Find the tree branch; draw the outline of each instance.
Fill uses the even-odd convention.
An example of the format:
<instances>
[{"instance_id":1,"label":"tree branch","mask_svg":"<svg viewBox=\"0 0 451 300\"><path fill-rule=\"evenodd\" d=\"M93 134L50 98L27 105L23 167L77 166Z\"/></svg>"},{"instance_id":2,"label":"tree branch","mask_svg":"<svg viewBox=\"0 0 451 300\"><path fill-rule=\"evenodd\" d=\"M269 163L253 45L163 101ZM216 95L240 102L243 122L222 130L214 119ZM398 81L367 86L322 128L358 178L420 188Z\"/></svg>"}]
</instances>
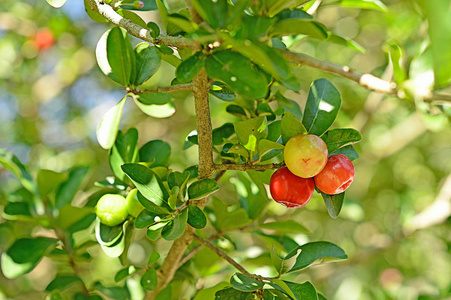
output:
<instances>
[{"instance_id":1,"label":"tree branch","mask_svg":"<svg viewBox=\"0 0 451 300\"><path fill-rule=\"evenodd\" d=\"M171 86L165 87L157 87L156 89L150 90L138 90L132 92L135 94L146 94L164 92L169 93L167 92L186 91L192 91L194 86L193 83L187 83L185 84L179 84Z\"/></svg>"},{"instance_id":2,"label":"tree branch","mask_svg":"<svg viewBox=\"0 0 451 300\"><path fill-rule=\"evenodd\" d=\"M194 49L199 49L200 47L198 43L194 41L183 37L161 36L154 39L151 35L149 30L142 27L134 23L130 20L122 17L109 5L105 3L101 0L87 0L91 8L95 11L99 12L102 16L113 24L120 27L125 29L128 33L142 40L150 42L154 44L176 47L179 49L191 48Z\"/></svg>"},{"instance_id":3,"label":"tree branch","mask_svg":"<svg viewBox=\"0 0 451 300\"><path fill-rule=\"evenodd\" d=\"M276 163L259 165L241 164L217 164L213 165L214 169L218 171L221 170L236 170L240 171L253 170L265 170L272 169L270 170L278 169L286 165L283 161L282 163Z\"/></svg>"}]
</instances>

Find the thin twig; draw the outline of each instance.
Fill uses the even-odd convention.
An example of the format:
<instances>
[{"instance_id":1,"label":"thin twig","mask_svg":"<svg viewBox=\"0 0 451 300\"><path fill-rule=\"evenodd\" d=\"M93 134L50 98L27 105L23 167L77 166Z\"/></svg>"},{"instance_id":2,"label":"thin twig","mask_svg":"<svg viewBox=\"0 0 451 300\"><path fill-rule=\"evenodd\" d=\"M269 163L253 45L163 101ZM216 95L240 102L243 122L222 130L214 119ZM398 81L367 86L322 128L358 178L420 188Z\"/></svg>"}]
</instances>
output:
<instances>
[{"instance_id":1,"label":"thin twig","mask_svg":"<svg viewBox=\"0 0 451 300\"><path fill-rule=\"evenodd\" d=\"M198 43L193 40L187 39L181 36L177 37L167 36L160 36L154 39L151 35L150 30L144 28L121 16L109 5L100 0L87 0L88 3L93 10L99 12L102 16L113 24L120 27L125 29L128 33L142 40L150 42L154 44L176 47L179 49L191 48L192 49L199 49L200 47Z\"/></svg>"},{"instance_id":2,"label":"thin twig","mask_svg":"<svg viewBox=\"0 0 451 300\"><path fill-rule=\"evenodd\" d=\"M219 171L220 170L236 170L240 171L253 170L271 170L278 169L286 165L283 161L282 163L276 163L259 165L241 164L216 164L213 166L215 170Z\"/></svg>"},{"instance_id":3,"label":"thin twig","mask_svg":"<svg viewBox=\"0 0 451 300\"><path fill-rule=\"evenodd\" d=\"M132 92L135 94L147 94L163 92L168 93L168 92L185 91L192 91L193 89L193 84L191 83L187 83L185 84L179 84L171 86L165 87L158 87L154 89L150 90L138 90Z\"/></svg>"}]
</instances>

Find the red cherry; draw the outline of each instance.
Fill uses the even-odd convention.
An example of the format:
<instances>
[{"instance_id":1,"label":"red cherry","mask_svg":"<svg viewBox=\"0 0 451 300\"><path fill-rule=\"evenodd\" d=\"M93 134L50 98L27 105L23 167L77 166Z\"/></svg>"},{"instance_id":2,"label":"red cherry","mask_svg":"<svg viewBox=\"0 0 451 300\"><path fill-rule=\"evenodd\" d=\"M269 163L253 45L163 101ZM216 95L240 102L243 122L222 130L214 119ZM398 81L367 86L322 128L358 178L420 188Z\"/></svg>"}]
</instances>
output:
<instances>
[{"instance_id":1,"label":"red cherry","mask_svg":"<svg viewBox=\"0 0 451 300\"><path fill-rule=\"evenodd\" d=\"M314 181L318 189L327 194L331 195L338 194L343 192L350 186L354 179L355 173L354 167L350 159L346 156L341 154L337 154L329 157L325 167L319 174L314 177Z\"/></svg>"},{"instance_id":2,"label":"red cherry","mask_svg":"<svg viewBox=\"0 0 451 300\"><path fill-rule=\"evenodd\" d=\"M283 167L274 172L270 180L270 192L274 200L279 203L288 207L301 207L306 205L310 200L313 194L314 190L314 182L312 178L302 178L295 175L286 167Z\"/></svg>"}]
</instances>

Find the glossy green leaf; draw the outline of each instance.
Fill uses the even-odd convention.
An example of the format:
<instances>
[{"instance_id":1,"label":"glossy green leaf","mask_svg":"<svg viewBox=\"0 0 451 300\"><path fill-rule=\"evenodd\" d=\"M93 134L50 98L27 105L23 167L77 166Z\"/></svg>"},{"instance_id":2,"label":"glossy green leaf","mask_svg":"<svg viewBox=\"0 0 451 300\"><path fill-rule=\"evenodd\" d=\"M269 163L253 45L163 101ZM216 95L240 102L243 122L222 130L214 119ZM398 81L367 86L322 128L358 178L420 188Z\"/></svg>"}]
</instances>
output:
<instances>
[{"instance_id":1,"label":"glossy green leaf","mask_svg":"<svg viewBox=\"0 0 451 300\"><path fill-rule=\"evenodd\" d=\"M258 142L258 148L259 156L261 157L267 153L272 150L276 150L276 149L280 150L284 148L284 147L282 144L265 139L263 139Z\"/></svg>"},{"instance_id":2,"label":"glossy green leaf","mask_svg":"<svg viewBox=\"0 0 451 300\"><path fill-rule=\"evenodd\" d=\"M142 268L131 265L123 268L118 271L115 276L114 279L115 282L118 282L132 275L138 271L142 269Z\"/></svg>"},{"instance_id":3,"label":"glossy green leaf","mask_svg":"<svg viewBox=\"0 0 451 300\"><path fill-rule=\"evenodd\" d=\"M270 252L272 262L274 267L278 273L279 274L283 274L288 272L292 269L295 264L298 257L301 254L302 250L298 249L296 254L288 258L284 259L283 259L278 256L273 247L272 252Z\"/></svg>"},{"instance_id":4,"label":"glossy green leaf","mask_svg":"<svg viewBox=\"0 0 451 300\"><path fill-rule=\"evenodd\" d=\"M161 236L161 233L163 229L162 227L156 229L152 229L149 227L146 233L146 235L150 240L155 241ZM165 224L167 224L166 222Z\"/></svg>"},{"instance_id":5,"label":"glossy green leaf","mask_svg":"<svg viewBox=\"0 0 451 300\"><path fill-rule=\"evenodd\" d=\"M31 211L30 210L30 206L28 203L18 202L9 202L5 204L3 211L3 215L6 219L11 220L15 220L19 216L23 216L32 217Z\"/></svg>"},{"instance_id":6,"label":"glossy green leaf","mask_svg":"<svg viewBox=\"0 0 451 300\"><path fill-rule=\"evenodd\" d=\"M263 288L264 284L263 282L249 277L243 274L239 273L235 273L231 278L230 281L230 285L237 290L245 292L252 292L260 289Z\"/></svg>"},{"instance_id":7,"label":"glossy green leaf","mask_svg":"<svg viewBox=\"0 0 451 300\"><path fill-rule=\"evenodd\" d=\"M350 128L341 128L337 129L333 129L329 130L321 136L327 146L329 154L347 145L353 144L359 142L362 138L361 134L357 130Z\"/></svg>"},{"instance_id":8,"label":"glossy green leaf","mask_svg":"<svg viewBox=\"0 0 451 300\"><path fill-rule=\"evenodd\" d=\"M296 297L291 290L283 280L279 279L271 279L271 281L267 283L275 288L275 291L283 292L283 295L286 295L285 294L289 296L288 300L296 299ZM284 299L282 295L279 294L282 299Z\"/></svg>"},{"instance_id":9,"label":"glossy green leaf","mask_svg":"<svg viewBox=\"0 0 451 300\"><path fill-rule=\"evenodd\" d=\"M38 264L42 257L54 249L58 240L44 237L37 237L35 238L24 238L16 240L9 248L6 252L3 253L1 257L1 269L5 277L11 279L18 277L29 272Z\"/></svg>"},{"instance_id":10,"label":"glossy green leaf","mask_svg":"<svg viewBox=\"0 0 451 300\"><path fill-rule=\"evenodd\" d=\"M234 101L236 97L235 93L226 85L220 82L216 81L211 84L210 93L211 94L212 94L221 100L225 101L230 102Z\"/></svg>"},{"instance_id":11,"label":"glossy green leaf","mask_svg":"<svg viewBox=\"0 0 451 300\"><path fill-rule=\"evenodd\" d=\"M268 126L268 134L267 139L274 142L277 142L281 136L281 120L276 120L278 121L271 122Z\"/></svg>"},{"instance_id":12,"label":"glossy green leaf","mask_svg":"<svg viewBox=\"0 0 451 300\"><path fill-rule=\"evenodd\" d=\"M158 206L161 206L166 203L166 200L170 197L166 189L158 176L151 170L143 165L129 163L131 164L124 164L121 169L126 173L138 189L141 194L146 198Z\"/></svg>"},{"instance_id":13,"label":"glossy green leaf","mask_svg":"<svg viewBox=\"0 0 451 300\"><path fill-rule=\"evenodd\" d=\"M379 0L369 0L371 1L365 0L341 0L340 3L341 6L350 7L354 7L359 8L376 10L384 12L388 11L387 10L387 8L383 2Z\"/></svg>"},{"instance_id":14,"label":"glossy green leaf","mask_svg":"<svg viewBox=\"0 0 451 300\"><path fill-rule=\"evenodd\" d=\"M407 77L407 75L406 68L404 64L404 60L406 59L406 55L404 49L399 45L393 42L386 45L385 50L388 52L393 70L394 79L397 84L401 84Z\"/></svg>"},{"instance_id":15,"label":"glossy green leaf","mask_svg":"<svg viewBox=\"0 0 451 300\"><path fill-rule=\"evenodd\" d=\"M336 219L341 211L343 204L345 195L345 191L339 194L333 195L329 195L322 192L321 193L327 208L329 214L332 218Z\"/></svg>"},{"instance_id":16,"label":"glossy green leaf","mask_svg":"<svg viewBox=\"0 0 451 300\"><path fill-rule=\"evenodd\" d=\"M262 224L259 225L259 228L265 229L269 229L285 233L300 233L310 235L312 234L307 228L297 222L293 220L287 220L285 221L280 221L270 222Z\"/></svg>"},{"instance_id":17,"label":"glossy green leaf","mask_svg":"<svg viewBox=\"0 0 451 300\"><path fill-rule=\"evenodd\" d=\"M282 144L286 144L291 137L302 134L306 134L308 132L307 131L303 124L290 113L286 112L282 118L281 122L281 126Z\"/></svg>"},{"instance_id":18,"label":"glossy green leaf","mask_svg":"<svg viewBox=\"0 0 451 300\"><path fill-rule=\"evenodd\" d=\"M140 102L145 105L163 105L169 103L173 97L168 93L160 92L156 92L158 93L148 93L137 95L136 96L136 97L139 101Z\"/></svg>"},{"instance_id":19,"label":"glossy green leaf","mask_svg":"<svg viewBox=\"0 0 451 300\"><path fill-rule=\"evenodd\" d=\"M156 289L158 283L158 279L156 271L154 268L151 268L145 272L141 278L140 283L142 287L146 290L152 291L152 290Z\"/></svg>"},{"instance_id":20,"label":"glossy green leaf","mask_svg":"<svg viewBox=\"0 0 451 300\"><path fill-rule=\"evenodd\" d=\"M61 229L66 231L72 226L76 223L82 220L89 215L94 216L94 208L90 207L78 207L72 206L68 204L62 207L59 211L58 215L56 219L56 223L58 224ZM91 218L92 221L95 218Z\"/></svg>"},{"instance_id":21,"label":"glossy green leaf","mask_svg":"<svg viewBox=\"0 0 451 300\"><path fill-rule=\"evenodd\" d=\"M114 244L122 237L123 233L123 228L122 224L117 226L111 227L106 225L102 223L97 219L96 221L96 225L95 230L96 238L99 244L107 246L110 246Z\"/></svg>"},{"instance_id":22,"label":"glossy green leaf","mask_svg":"<svg viewBox=\"0 0 451 300\"><path fill-rule=\"evenodd\" d=\"M126 96L114 106L107 111L99 123L96 133L97 139L100 146L105 149L110 149L114 144L116 138L123 109L127 96Z\"/></svg>"},{"instance_id":23,"label":"glossy green leaf","mask_svg":"<svg viewBox=\"0 0 451 300\"><path fill-rule=\"evenodd\" d=\"M147 265L150 265L156 262L160 259L160 255L159 252L154 251L153 250L149 256L147 263Z\"/></svg>"},{"instance_id":24,"label":"glossy green leaf","mask_svg":"<svg viewBox=\"0 0 451 300\"><path fill-rule=\"evenodd\" d=\"M285 97L279 92L277 92L274 96L279 106L283 108L285 112L291 113L296 119L302 119L303 114L301 109L299 105L296 101L289 99Z\"/></svg>"},{"instance_id":25,"label":"glossy green leaf","mask_svg":"<svg viewBox=\"0 0 451 300\"><path fill-rule=\"evenodd\" d=\"M226 288L215 293L215 300L254 300L255 298L253 293L240 291L233 288Z\"/></svg>"},{"instance_id":26,"label":"glossy green leaf","mask_svg":"<svg viewBox=\"0 0 451 300\"><path fill-rule=\"evenodd\" d=\"M200 0L193 0L192 4L196 11L202 18L204 20L214 28L224 28L228 23L228 16L227 14L228 10L228 6L227 1L222 1Z\"/></svg>"},{"instance_id":27,"label":"glossy green leaf","mask_svg":"<svg viewBox=\"0 0 451 300\"><path fill-rule=\"evenodd\" d=\"M311 19L285 19L277 22L272 28L271 33L270 31L271 36L277 36L298 35L300 34L309 36L309 37L321 40L326 40L329 35L327 29L323 24L318 22Z\"/></svg>"},{"instance_id":28,"label":"glossy green leaf","mask_svg":"<svg viewBox=\"0 0 451 300\"><path fill-rule=\"evenodd\" d=\"M147 105L139 101L137 97L133 97L135 103L141 111L149 116L156 118L167 118L173 115L176 111L175 104L171 101L167 102L166 104L160 105L153 104L149 105Z\"/></svg>"},{"instance_id":29,"label":"glossy green leaf","mask_svg":"<svg viewBox=\"0 0 451 300\"><path fill-rule=\"evenodd\" d=\"M134 81L134 85L138 86L142 84L150 78L158 69L160 65L161 59L158 51L155 46L151 46L147 43L139 43L134 50L136 58L136 77Z\"/></svg>"},{"instance_id":30,"label":"glossy green leaf","mask_svg":"<svg viewBox=\"0 0 451 300\"><path fill-rule=\"evenodd\" d=\"M207 220L205 215L203 211L198 207L194 205L189 205L188 208L188 217L187 221L189 225L197 229L201 229L205 227L207 223Z\"/></svg>"},{"instance_id":31,"label":"glossy green leaf","mask_svg":"<svg viewBox=\"0 0 451 300\"><path fill-rule=\"evenodd\" d=\"M198 200L206 197L214 193L218 190L219 190L219 186L215 179L205 178L204 179L198 180L192 183L188 188L188 196L190 200Z\"/></svg>"},{"instance_id":32,"label":"glossy green leaf","mask_svg":"<svg viewBox=\"0 0 451 300\"><path fill-rule=\"evenodd\" d=\"M16 177L26 189L33 193L36 191L36 187L31 176L24 165L20 161L16 156L5 149L0 149L0 163Z\"/></svg>"},{"instance_id":33,"label":"glossy green leaf","mask_svg":"<svg viewBox=\"0 0 451 300\"><path fill-rule=\"evenodd\" d=\"M148 21L147 26L149 29L150 34L155 40L160 34L160 29L158 25L154 22L149 22Z\"/></svg>"},{"instance_id":34,"label":"glossy green leaf","mask_svg":"<svg viewBox=\"0 0 451 300\"><path fill-rule=\"evenodd\" d=\"M148 142L142 146L139 150L139 156L141 162L147 162L154 161L150 166L151 167L161 166L165 165L169 158L171 153L171 148L169 144L161 140L154 140Z\"/></svg>"},{"instance_id":35,"label":"glossy green leaf","mask_svg":"<svg viewBox=\"0 0 451 300\"><path fill-rule=\"evenodd\" d=\"M227 148L225 144L224 148L224 151L227 153L233 154L237 154L243 157L247 160L249 160L250 156L250 155L249 151L242 145L240 144L237 144L233 145L228 148ZM230 145L232 144L227 144Z\"/></svg>"},{"instance_id":36,"label":"glossy green leaf","mask_svg":"<svg viewBox=\"0 0 451 300\"><path fill-rule=\"evenodd\" d=\"M161 233L162 237L166 240L174 240L180 238L183 234L187 225L188 211L189 210L185 209L177 215L176 214L175 218L164 227Z\"/></svg>"},{"instance_id":37,"label":"glossy green leaf","mask_svg":"<svg viewBox=\"0 0 451 300\"><path fill-rule=\"evenodd\" d=\"M150 200L146 198L139 192L138 192L137 196L139 201L145 208L151 212L156 215L163 215L170 214L170 208L166 203L166 202L159 203L151 199Z\"/></svg>"},{"instance_id":38,"label":"glossy green leaf","mask_svg":"<svg viewBox=\"0 0 451 300\"><path fill-rule=\"evenodd\" d=\"M63 6L66 2L66 0L46 0L48 4L55 8L59 8Z\"/></svg>"},{"instance_id":39,"label":"glossy green leaf","mask_svg":"<svg viewBox=\"0 0 451 300\"><path fill-rule=\"evenodd\" d=\"M111 245L107 245L101 244L101 247L104 253L108 256L113 258L118 257L123 253L126 248L126 238L125 234L121 234L117 240L112 244ZM122 225L122 229L124 233L125 232L128 225L128 221L127 221Z\"/></svg>"},{"instance_id":40,"label":"glossy green leaf","mask_svg":"<svg viewBox=\"0 0 451 300\"><path fill-rule=\"evenodd\" d=\"M114 144L110 151L109 156L109 160L110 166L115 176L121 180L122 182L126 182L127 177L120 167L125 163L132 163L137 162L138 158L138 132L135 128L131 128L124 134L120 131L119 131Z\"/></svg>"},{"instance_id":41,"label":"glossy green leaf","mask_svg":"<svg viewBox=\"0 0 451 300\"><path fill-rule=\"evenodd\" d=\"M168 176L167 181L170 189L175 188L173 187L177 186L182 190L183 190L190 176L190 173L187 171L182 172L184 173L179 172L175 171L177 172L171 172Z\"/></svg>"},{"instance_id":42,"label":"glossy green leaf","mask_svg":"<svg viewBox=\"0 0 451 300\"><path fill-rule=\"evenodd\" d=\"M314 81L311 86L309 92L302 122L308 133L320 136L331 126L335 119L341 106L341 97L337 89L326 79L322 78Z\"/></svg>"},{"instance_id":43,"label":"glossy green leaf","mask_svg":"<svg viewBox=\"0 0 451 300\"><path fill-rule=\"evenodd\" d=\"M310 1L311 0L277 0L275 1L268 1L270 5L268 7L267 11L270 17L274 16L280 12L286 9L291 9L296 8Z\"/></svg>"},{"instance_id":44,"label":"glossy green leaf","mask_svg":"<svg viewBox=\"0 0 451 300\"><path fill-rule=\"evenodd\" d=\"M58 290L62 291L63 290L69 286L74 283L78 283L82 282L80 278L78 276L74 275L65 275L57 274L55 278L48 284L45 290L48 292L50 292L54 290Z\"/></svg>"},{"instance_id":45,"label":"glossy green leaf","mask_svg":"<svg viewBox=\"0 0 451 300\"><path fill-rule=\"evenodd\" d=\"M125 18L130 20L131 21L135 24L144 28L146 28L146 23L140 16L133 12L132 12L125 9L123 8L127 6L119 5L120 9L117 10L118 14L119 14Z\"/></svg>"},{"instance_id":46,"label":"glossy green leaf","mask_svg":"<svg viewBox=\"0 0 451 300\"><path fill-rule=\"evenodd\" d=\"M60 173L52 171L52 170L41 169L38 171L37 178L37 184L38 190L40 195L44 197L46 196L54 190L60 184L66 180L68 175L65 173Z\"/></svg>"},{"instance_id":47,"label":"glossy green leaf","mask_svg":"<svg viewBox=\"0 0 451 300\"><path fill-rule=\"evenodd\" d=\"M184 83L192 81L194 78L201 70L204 66L205 56L203 56L201 50L193 55L186 59L182 61L182 62L177 68L176 72L176 76L180 83Z\"/></svg>"},{"instance_id":48,"label":"glossy green leaf","mask_svg":"<svg viewBox=\"0 0 451 300\"><path fill-rule=\"evenodd\" d=\"M129 299L131 298L128 290L126 286L105 286L100 282L98 281L94 283L93 290L95 290L105 296L106 296L106 299L118 300Z\"/></svg>"},{"instance_id":49,"label":"glossy green leaf","mask_svg":"<svg viewBox=\"0 0 451 300\"><path fill-rule=\"evenodd\" d=\"M307 243L294 249L288 254L286 258L289 258L297 254L298 249L302 249L302 253L297 259L295 264L289 272L297 271L305 268L309 266L315 262L323 262L335 260L347 259L347 256L342 248L330 242L321 241L319 242L313 242Z\"/></svg>"},{"instance_id":50,"label":"glossy green leaf","mask_svg":"<svg viewBox=\"0 0 451 300\"><path fill-rule=\"evenodd\" d=\"M327 300L326 297L319 293L318 294L318 300Z\"/></svg>"},{"instance_id":51,"label":"glossy green leaf","mask_svg":"<svg viewBox=\"0 0 451 300\"><path fill-rule=\"evenodd\" d=\"M342 154L346 156L352 161L359 158L359 156L358 154L352 145L347 145L349 146L345 146L331 153L329 153L329 156L337 154Z\"/></svg>"},{"instance_id":52,"label":"glossy green leaf","mask_svg":"<svg viewBox=\"0 0 451 300\"><path fill-rule=\"evenodd\" d=\"M223 81L234 91L245 96L253 98L262 98L267 94L268 82L266 76L252 64L250 60L244 56L236 52L229 50L223 50L207 56L205 63L207 73L209 77Z\"/></svg>"},{"instance_id":53,"label":"glossy green leaf","mask_svg":"<svg viewBox=\"0 0 451 300\"><path fill-rule=\"evenodd\" d=\"M234 125L230 123L226 123L221 126L212 130L212 139L213 145L220 145L224 143L224 139L228 139L231 135L235 133L234 126Z\"/></svg>"},{"instance_id":54,"label":"glossy green leaf","mask_svg":"<svg viewBox=\"0 0 451 300\"><path fill-rule=\"evenodd\" d=\"M286 285L291 291L295 297L294 299L297 300L318 300L318 298L316 290L313 285L309 282L308 281L302 284L296 283L294 282L284 281Z\"/></svg>"},{"instance_id":55,"label":"glossy green leaf","mask_svg":"<svg viewBox=\"0 0 451 300\"><path fill-rule=\"evenodd\" d=\"M59 209L66 205L71 203L75 195L78 191L90 167L75 167L69 172L68 179L59 186L56 192L55 201L55 209Z\"/></svg>"},{"instance_id":56,"label":"glossy green leaf","mask_svg":"<svg viewBox=\"0 0 451 300\"><path fill-rule=\"evenodd\" d=\"M145 228L152 224L156 223L155 219L156 219L157 215L159 218L159 215L146 209L144 209L137 217L135 220L134 224L137 229ZM150 201L145 200L148 202Z\"/></svg>"},{"instance_id":57,"label":"glossy green leaf","mask_svg":"<svg viewBox=\"0 0 451 300\"><path fill-rule=\"evenodd\" d=\"M241 144L243 144L245 148L251 151L256 151L257 145L257 141L267 136L267 121L265 117L258 117L250 119L238 122L234 124L235 132Z\"/></svg>"}]
</instances>

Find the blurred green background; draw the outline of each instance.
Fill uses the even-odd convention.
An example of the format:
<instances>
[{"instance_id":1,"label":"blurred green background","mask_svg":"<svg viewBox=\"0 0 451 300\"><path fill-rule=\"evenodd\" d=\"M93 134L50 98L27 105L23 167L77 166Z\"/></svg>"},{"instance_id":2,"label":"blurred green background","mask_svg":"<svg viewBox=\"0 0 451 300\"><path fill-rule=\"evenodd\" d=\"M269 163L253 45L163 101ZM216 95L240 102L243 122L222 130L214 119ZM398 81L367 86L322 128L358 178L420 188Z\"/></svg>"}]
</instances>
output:
<instances>
[{"instance_id":1,"label":"blurred green background","mask_svg":"<svg viewBox=\"0 0 451 300\"><path fill-rule=\"evenodd\" d=\"M419 299L451 299L451 130L446 115L418 113L411 101L367 91L353 82L306 67L294 70L302 86L300 93L287 92L284 96L296 100L303 108L310 83L317 78L326 77L339 89L343 99L343 106L335 123L337 127L351 127L361 131L364 140L356 147L361 157L355 162L356 179L349 190L341 215L335 220L330 218L321 198L317 193L307 207L293 210L271 203L267 213L267 219L294 219L307 227L314 234L291 236L299 243L322 240L334 242L345 250L349 257L346 261L313 267L299 274L288 275L290 280L302 281L309 280L330 299L340 300ZM82 201L94 190L93 183L112 173L108 165L107 152L98 146L95 135L97 124L105 112L123 97L124 91L102 74L96 64L95 49L97 41L109 25L94 22L87 17L82 1L70 0L60 9L54 9L42 0L1 0L0 5L0 146L14 153L33 172L40 168L62 171L77 165L92 165L89 179L76 197ZM367 50L363 54L341 46L306 39L286 40L293 50L389 79L394 75L387 52L391 45L399 45L403 53L402 66L413 79L415 64L428 70L428 65L418 58L427 40L428 24L417 2L404 0L386 0L387 12L323 5L317 12L317 18L333 32L355 40ZM197 163L197 147L182 150L185 138L195 127L194 107L191 94L178 92L175 115L167 119L154 119L146 116L130 102L126 106L120 128L136 127L140 134L140 145L152 139L163 139L172 146L171 169L180 170ZM180 269L176 278L187 279L185 292L174 299L190 299L199 287L208 288L229 278L234 270L207 250L202 250L195 260L195 266ZM0 299L45 299L44 289L56 272L69 272L49 259L44 259L34 271L20 279L9 280L0 275ZM270 266L269 247L249 233L232 233L236 248L231 254L251 271L265 275L275 275ZM114 284L112 276L120 267L119 262L105 256L98 247L92 247L92 262L81 264L87 281L110 285ZM35 228L19 222L0 220L0 250L4 251L15 239L26 235ZM130 249L130 259L136 263L143 262L152 249L166 250L169 242L152 243L143 238ZM238 173L230 172L219 181L222 188L218 196L230 204L239 201L234 184ZM226 103L211 97L213 127L239 120L225 112ZM3 168L0 172L0 210L19 183ZM148 88L170 85L175 69L164 61L157 74L145 84ZM49 47L36 39L37 34L48 34L48 29L55 40ZM142 15L146 21L159 22L158 14L150 12ZM174 12L183 7L183 1L167 1Z\"/></svg>"}]
</instances>

